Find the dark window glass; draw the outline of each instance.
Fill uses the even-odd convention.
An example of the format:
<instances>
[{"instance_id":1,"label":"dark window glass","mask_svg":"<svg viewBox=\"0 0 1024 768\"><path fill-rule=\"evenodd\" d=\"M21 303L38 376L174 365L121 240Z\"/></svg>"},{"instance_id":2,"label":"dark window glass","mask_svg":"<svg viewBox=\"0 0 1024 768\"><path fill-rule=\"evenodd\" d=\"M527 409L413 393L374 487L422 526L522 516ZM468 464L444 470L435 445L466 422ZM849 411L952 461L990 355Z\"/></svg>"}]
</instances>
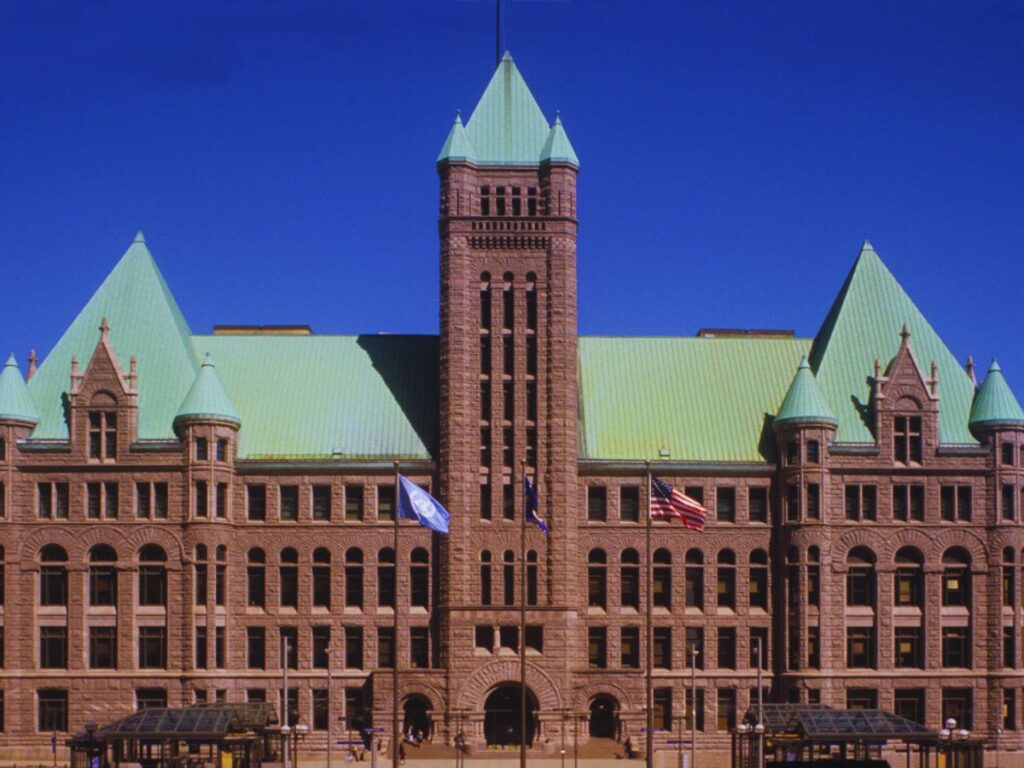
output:
<instances>
[{"instance_id":1,"label":"dark window glass","mask_svg":"<svg viewBox=\"0 0 1024 768\"><path fill-rule=\"evenodd\" d=\"M653 646L653 664L655 668L664 669L672 669L672 629L669 627L654 627L652 640Z\"/></svg>"},{"instance_id":2,"label":"dark window glass","mask_svg":"<svg viewBox=\"0 0 1024 768\"><path fill-rule=\"evenodd\" d=\"M726 669L736 669L736 629L731 627L719 627L718 632L717 663L719 668Z\"/></svg>"},{"instance_id":3,"label":"dark window glass","mask_svg":"<svg viewBox=\"0 0 1024 768\"><path fill-rule=\"evenodd\" d=\"M65 733L68 729L68 691L64 689L41 689L37 692L38 710L38 731L43 732L61 731Z\"/></svg>"},{"instance_id":4,"label":"dark window glass","mask_svg":"<svg viewBox=\"0 0 1024 768\"><path fill-rule=\"evenodd\" d=\"M607 629L604 627L590 627L588 630L588 665L592 668L607 668Z\"/></svg>"},{"instance_id":5,"label":"dark window glass","mask_svg":"<svg viewBox=\"0 0 1024 768\"><path fill-rule=\"evenodd\" d=\"M317 485L313 487L312 493L313 519L319 521L329 521L331 518L331 486L327 485Z\"/></svg>"},{"instance_id":6,"label":"dark window glass","mask_svg":"<svg viewBox=\"0 0 1024 768\"><path fill-rule=\"evenodd\" d=\"M971 664L970 647L970 632L968 627L942 627L942 665L946 667L969 668Z\"/></svg>"},{"instance_id":7,"label":"dark window glass","mask_svg":"<svg viewBox=\"0 0 1024 768\"><path fill-rule=\"evenodd\" d=\"M208 487L206 481L197 481L194 488L195 498L195 516L198 518L206 518L208 515Z\"/></svg>"},{"instance_id":8,"label":"dark window glass","mask_svg":"<svg viewBox=\"0 0 1024 768\"><path fill-rule=\"evenodd\" d=\"M735 689L718 689L717 716L717 729L722 732L727 732L733 730L736 726L737 693Z\"/></svg>"},{"instance_id":9,"label":"dark window glass","mask_svg":"<svg viewBox=\"0 0 1024 768\"><path fill-rule=\"evenodd\" d=\"M806 488L806 511L808 519L820 519L820 486L817 484L808 484Z\"/></svg>"},{"instance_id":10,"label":"dark window glass","mask_svg":"<svg viewBox=\"0 0 1024 768\"><path fill-rule=\"evenodd\" d=\"M116 628L107 626L99 627L89 627L89 669L114 669L117 665L117 643Z\"/></svg>"},{"instance_id":11,"label":"dark window glass","mask_svg":"<svg viewBox=\"0 0 1024 768\"><path fill-rule=\"evenodd\" d=\"M379 521L394 521L394 485L377 485L377 509Z\"/></svg>"},{"instance_id":12,"label":"dark window glass","mask_svg":"<svg viewBox=\"0 0 1024 768\"><path fill-rule=\"evenodd\" d=\"M208 639L206 626L195 626L195 644L194 648L195 654L195 665L196 669L206 669L208 665Z\"/></svg>"},{"instance_id":13,"label":"dark window glass","mask_svg":"<svg viewBox=\"0 0 1024 768\"><path fill-rule=\"evenodd\" d=\"M364 504L363 487L356 485L345 485L345 520L352 522L362 521L364 517Z\"/></svg>"},{"instance_id":14,"label":"dark window glass","mask_svg":"<svg viewBox=\"0 0 1024 768\"><path fill-rule=\"evenodd\" d=\"M215 661L215 666L219 669L225 668L226 664L226 628L223 626L217 626L215 629L214 641Z\"/></svg>"},{"instance_id":15,"label":"dark window glass","mask_svg":"<svg viewBox=\"0 0 1024 768\"><path fill-rule=\"evenodd\" d=\"M427 627L412 627L410 630L410 640L409 661L412 668L429 668L429 635Z\"/></svg>"},{"instance_id":16,"label":"dark window glass","mask_svg":"<svg viewBox=\"0 0 1024 768\"><path fill-rule=\"evenodd\" d=\"M395 572L395 554L391 548L383 548L378 555L377 577L378 589L378 606L394 608L396 595Z\"/></svg>"},{"instance_id":17,"label":"dark window glass","mask_svg":"<svg viewBox=\"0 0 1024 768\"><path fill-rule=\"evenodd\" d=\"M768 489L764 487L752 487L748 489L748 517L751 522L768 522Z\"/></svg>"},{"instance_id":18,"label":"dark window glass","mask_svg":"<svg viewBox=\"0 0 1024 768\"><path fill-rule=\"evenodd\" d=\"M636 486L622 486L620 489L620 520L624 522L638 522L640 518L640 489Z\"/></svg>"},{"instance_id":19,"label":"dark window glass","mask_svg":"<svg viewBox=\"0 0 1024 768\"><path fill-rule=\"evenodd\" d=\"M820 463L820 443L816 440L808 440L806 447L806 463L811 464L816 464Z\"/></svg>"},{"instance_id":20,"label":"dark window glass","mask_svg":"<svg viewBox=\"0 0 1024 768\"><path fill-rule=\"evenodd\" d=\"M852 668L875 668L875 635L873 627L848 627L847 632L847 667Z\"/></svg>"},{"instance_id":21,"label":"dark window glass","mask_svg":"<svg viewBox=\"0 0 1024 768\"><path fill-rule=\"evenodd\" d=\"M264 627L247 627L247 666L251 669L266 669L266 633Z\"/></svg>"},{"instance_id":22,"label":"dark window glass","mask_svg":"<svg viewBox=\"0 0 1024 768\"><path fill-rule=\"evenodd\" d=\"M254 521L264 521L266 518L266 487L263 485L248 485L247 488L248 519Z\"/></svg>"},{"instance_id":23,"label":"dark window glass","mask_svg":"<svg viewBox=\"0 0 1024 768\"><path fill-rule=\"evenodd\" d=\"M63 626L45 626L39 628L40 648L40 656L39 667L45 669L67 669L67 628Z\"/></svg>"},{"instance_id":24,"label":"dark window glass","mask_svg":"<svg viewBox=\"0 0 1024 768\"><path fill-rule=\"evenodd\" d=\"M314 626L312 629L312 667L319 669L326 669L329 664L329 654L328 649L330 645L331 637L331 626Z\"/></svg>"},{"instance_id":25,"label":"dark window glass","mask_svg":"<svg viewBox=\"0 0 1024 768\"><path fill-rule=\"evenodd\" d=\"M346 627L344 631L345 633L345 664L346 668L355 669L361 669L363 666L363 631L361 627Z\"/></svg>"},{"instance_id":26,"label":"dark window glass","mask_svg":"<svg viewBox=\"0 0 1024 768\"><path fill-rule=\"evenodd\" d=\"M287 665L288 669L298 669L299 648L298 631L296 627L279 627L279 634L282 661Z\"/></svg>"},{"instance_id":27,"label":"dark window glass","mask_svg":"<svg viewBox=\"0 0 1024 768\"><path fill-rule=\"evenodd\" d=\"M223 519L227 517L227 495L228 485L225 483L217 483L215 494L215 514L218 519Z\"/></svg>"},{"instance_id":28,"label":"dark window glass","mask_svg":"<svg viewBox=\"0 0 1024 768\"><path fill-rule=\"evenodd\" d=\"M355 549L349 549L346 554L345 571L345 603L346 607L362 608L364 599L363 578L363 556L361 550Z\"/></svg>"},{"instance_id":29,"label":"dark window glass","mask_svg":"<svg viewBox=\"0 0 1024 768\"><path fill-rule=\"evenodd\" d=\"M378 667L390 669L394 667L395 659L394 636L394 632L392 627L378 627Z\"/></svg>"},{"instance_id":30,"label":"dark window glass","mask_svg":"<svg viewBox=\"0 0 1024 768\"><path fill-rule=\"evenodd\" d=\"M167 637L166 628L162 626L143 626L138 629L139 647L138 645L139 656L138 663L140 668L155 668L164 669L167 665Z\"/></svg>"},{"instance_id":31,"label":"dark window glass","mask_svg":"<svg viewBox=\"0 0 1024 768\"><path fill-rule=\"evenodd\" d=\"M667 731L671 731L672 727L673 711L672 704L672 688L658 688L653 690L653 717L655 728Z\"/></svg>"},{"instance_id":32,"label":"dark window glass","mask_svg":"<svg viewBox=\"0 0 1024 768\"><path fill-rule=\"evenodd\" d=\"M621 638L620 642L621 660L621 665L623 668L638 669L640 665L640 628L636 626L626 626L621 628Z\"/></svg>"},{"instance_id":33,"label":"dark window glass","mask_svg":"<svg viewBox=\"0 0 1024 768\"><path fill-rule=\"evenodd\" d=\"M208 461L208 442L206 438L200 437L195 440L195 456L197 461Z\"/></svg>"},{"instance_id":34,"label":"dark window glass","mask_svg":"<svg viewBox=\"0 0 1024 768\"><path fill-rule=\"evenodd\" d=\"M490 652L493 650L493 639L494 632L492 626L475 626L474 639L474 644L476 648Z\"/></svg>"},{"instance_id":35,"label":"dark window glass","mask_svg":"<svg viewBox=\"0 0 1024 768\"><path fill-rule=\"evenodd\" d=\"M735 504L736 496L734 487L721 487L716 490L716 504L717 520L720 522L735 522Z\"/></svg>"},{"instance_id":36,"label":"dark window glass","mask_svg":"<svg viewBox=\"0 0 1024 768\"><path fill-rule=\"evenodd\" d=\"M925 724L925 689L895 689L894 694L894 714L920 724Z\"/></svg>"},{"instance_id":37,"label":"dark window glass","mask_svg":"<svg viewBox=\"0 0 1024 768\"><path fill-rule=\"evenodd\" d=\"M89 571L89 606L116 606L117 599L116 570L113 565L91 565Z\"/></svg>"},{"instance_id":38,"label":"dark window glass","mask_svg":"<svg viewBox=\"0 0 1024 768\"><path fill-rule=\"evenodd\" d=\"M894 631L895 643L895 666L902 668L924 668L924 647L922 641L922 634L921 627L896 627Z\"/></svg>"},{"instance_id":39,"label":"dark window glass","mask_svg":"<svg viewBox=\"0 0 1024 768\"><path fill-rule=\"evenodd\" d=\"M298 486L292 485L282 485L279 489L279 499L280 519L284 521L296 521L298 518L298 501L299 495Z\"/></svg>"}]
</instances>

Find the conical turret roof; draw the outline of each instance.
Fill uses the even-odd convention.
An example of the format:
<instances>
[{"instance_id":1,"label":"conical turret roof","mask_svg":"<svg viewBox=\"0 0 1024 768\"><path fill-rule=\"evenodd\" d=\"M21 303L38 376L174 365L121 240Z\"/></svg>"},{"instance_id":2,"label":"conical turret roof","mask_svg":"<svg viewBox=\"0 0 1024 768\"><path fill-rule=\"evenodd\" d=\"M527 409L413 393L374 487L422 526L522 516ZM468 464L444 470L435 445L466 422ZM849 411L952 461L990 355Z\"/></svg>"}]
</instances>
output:
<instances>
[{"instance_id":1,"label":"conical turret roof","mask_svg":"<svg viewBox=\"0 0 1024 768\"><path fill-rule=\"evenodd\" d=\"M996 426L1024 426L1024 411L1006 381L998 363L994 359L976 395L971 408L969 422L971 428L975 429Z\"/></svg>"},{"instance_id":2,"label":"conical turret roof","mask_svg":"<svg viewBox=\"0 0 1024 768\"><path fill-rule=\"evenodd\" d=\"M579 161L560 120L560 116L556 116L555 122L551 129L541 154L541 162L565 162L578 167Z\"/></svg>"},{"instance_id":3,"label":"conical turret roof","mask_svg":"<svg viewBox=\"0 0 1024 768\"><path fill-rule=\"evenodd\" d=\"M461 120L461 115L457 114L453 125L437 159L438 164L445 161L458 161L475 162L475 155Z\"/></svg>"},{"instance_id":4,"label":"conical turret roof","mask_svg":"<svg viewBox=\"0 0 1024 768\"><path fill-rule=\"evenodd\" d=\"M14 356L12 354L0 372L0 421L13 421L35 424L39 423L39 415L27 385L21 374Z\"/></svg>"},{"instance_id":5,"label":"conical turret roof","mask_svg":"<svg viewBox=\"0 0 1024 768\"><path fill-rule=\"evenodd\" d=\"M175 417L175 423L186 420L213 420L228 421L240 425L241 421L220 378L216 372L216 368L211 356L207 353L193 384L181 405Z\"/></svg>"},{"instance_id":6,"label":"conical turret roof","mask_svg":"<svg viewBox=\"0 0 1024 768\"><path fill-rule=\"evenodd\" d=\"M805 355L800 363L775 419L775 424L824 423L835 425L837 420L827 403Z\"/></svg>"}]
</instances>

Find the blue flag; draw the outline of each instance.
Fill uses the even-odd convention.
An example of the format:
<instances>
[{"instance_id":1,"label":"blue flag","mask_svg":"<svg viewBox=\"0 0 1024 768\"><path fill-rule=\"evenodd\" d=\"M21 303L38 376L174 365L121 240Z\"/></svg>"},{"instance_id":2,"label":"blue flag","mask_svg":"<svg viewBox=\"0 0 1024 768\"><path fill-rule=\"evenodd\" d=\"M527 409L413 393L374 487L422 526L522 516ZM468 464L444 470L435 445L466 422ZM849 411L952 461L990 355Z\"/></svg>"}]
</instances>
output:
<instances>
[{"instance_id":1,"label":"blue flag","mask_svg":"<svg viewBox=\"0 0 1024 768\"><path fill-rule=\"evenodd\" d=\"M538 515L539 499L535 489L530 482L529 478L524 475L524 485L526 522L533 524L540 528L545 535L549 534L549 525Z\"/></svg>"},{"instance_id":2,"label":"blue flag","mask_svg":"<svg viewBox=\"0 0 1024 768\"><path fill-rule=\"evenodd\" d=\"M399 484L398 515L399 519L416 520L421 526L443 534L448 534L449 528L450 515L443 505L424 490L404 476L399 475Z\"/></svg>"}]
</instances>

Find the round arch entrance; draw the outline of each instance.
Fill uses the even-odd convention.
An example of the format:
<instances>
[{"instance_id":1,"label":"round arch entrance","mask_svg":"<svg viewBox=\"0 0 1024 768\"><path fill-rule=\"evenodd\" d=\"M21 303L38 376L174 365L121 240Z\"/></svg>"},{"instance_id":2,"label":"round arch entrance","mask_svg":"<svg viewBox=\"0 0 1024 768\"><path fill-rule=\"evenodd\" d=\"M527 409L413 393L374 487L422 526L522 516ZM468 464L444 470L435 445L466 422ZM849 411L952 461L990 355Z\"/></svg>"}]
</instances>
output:
<instances>
[{"instance_id":1,"label":"round arch entrance","mask_svg":"<svg viewBox=\"0 0 1024 768\"><path fill-rule=\"evenodd\" d=\"M615 698L607 694L600 694L592 698L589 709L589 735L593 738L617 739L619 733L620 724L619 719L619 704Z\"/></svg>"},{"instance_id":2,"label":"round arch entrance","mask_svg":"<svg viewBox=\"0 0 1024 768\"><path fill-rule=\"evenodd\" d=\"M402 734L416 741L429 739L432 733L432 707L427 698L421 695L410 695L403 704L403 713Z\"/></svg>"},{"instance_id":3,"label":"round arch entrance","mask_svg":"<svg viewBox=\"0 0 1024 768\"><path fill-rule=\"evenodd\" d=\"M520 684L508 683L499 686L487 696L484 706L485 714L484 729L487 746L512 746L520 744L521 708ZM535 694L527 687L527 702L526 743L531 746L536 736L538 704Z\"/></svg>"}]
</instances>

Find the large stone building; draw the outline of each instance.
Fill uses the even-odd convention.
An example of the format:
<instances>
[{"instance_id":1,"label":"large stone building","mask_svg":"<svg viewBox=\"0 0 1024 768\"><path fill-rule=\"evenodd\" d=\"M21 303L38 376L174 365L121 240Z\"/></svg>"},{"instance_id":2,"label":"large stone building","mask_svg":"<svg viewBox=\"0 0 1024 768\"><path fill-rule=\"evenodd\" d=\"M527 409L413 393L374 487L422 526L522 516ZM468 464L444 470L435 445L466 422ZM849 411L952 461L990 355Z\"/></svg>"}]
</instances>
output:
<instances>
[{"instance_id":1,"label":"large stone building","mask_svg":"<svg viewBox=\"0 0 1024 768\"><path fill-rule=\"evenodd\" d=\"M936 727L946 717L1021 747L1024 414L995 364L978 388L971 364L961 367L867 243L814 339L781 332L704 331L687 338L578 337L576 323L577 157L559 120L549 125L509 56L504 58L467 124L457 119L440 154L440 336L324 336L302 328L224 327L207 336L193 333L139 235L37 370L32 359L26 382L12 359L0 375L1 742L6 753L48 749L51 734L163 702L281 700L283 639L288 638L292 715L313 728L309 746L324 745L327 720L388 726L396 660L404 722L446 736L462 729L476 747L515 737L519 642L526 643L533 743L551 748L577 729L581 738L639 736L645 717L646 468L707 505L710 520L703 534L658 522L651 554L655 724L677 730L696 663L696 729L703 748L725 748L728 730L755 695L755 645L760 639L773 699L888 709ZM403 523L398 559L392 547L393 462L445 502L453 517L448 538ZM538 488L551 536L530 527L527 544L527 632L519 638L520 465Z\"/></svg>"}]
</instances>

